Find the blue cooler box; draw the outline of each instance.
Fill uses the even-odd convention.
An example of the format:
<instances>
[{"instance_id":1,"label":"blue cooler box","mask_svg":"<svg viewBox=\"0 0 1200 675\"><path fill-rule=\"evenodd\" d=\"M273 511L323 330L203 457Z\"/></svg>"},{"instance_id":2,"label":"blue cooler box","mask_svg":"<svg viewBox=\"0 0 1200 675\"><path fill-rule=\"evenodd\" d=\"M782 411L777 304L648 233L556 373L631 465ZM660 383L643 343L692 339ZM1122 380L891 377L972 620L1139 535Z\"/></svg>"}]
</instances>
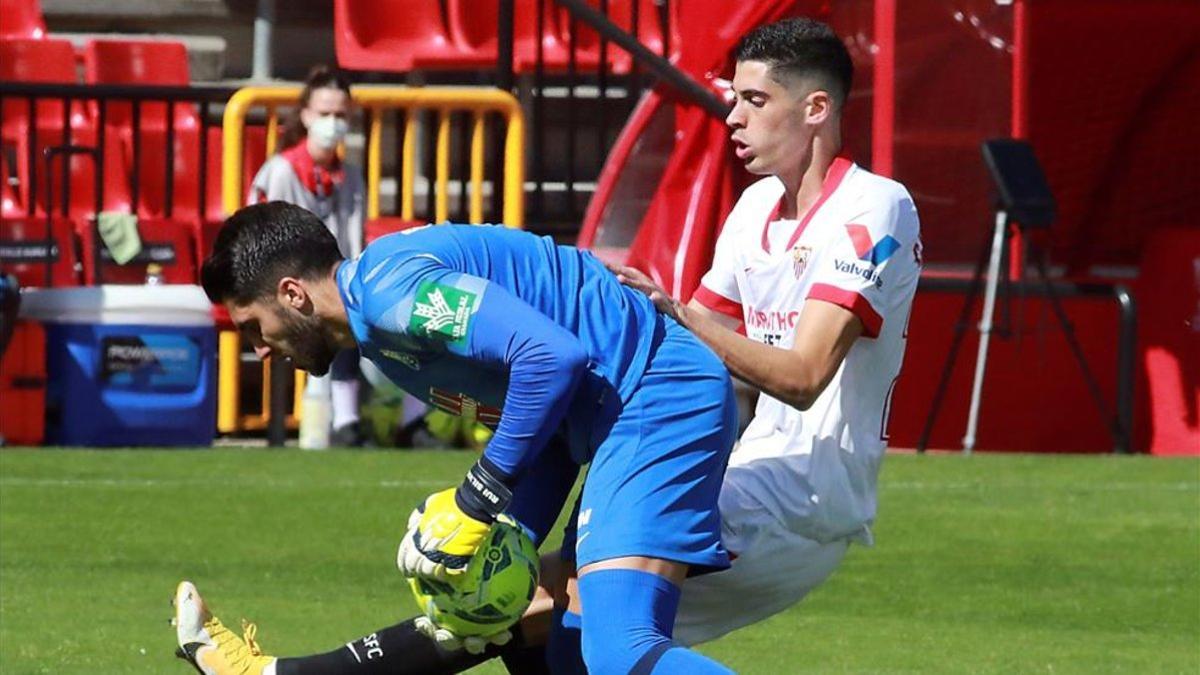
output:
<instances>
[{"instance_id":1,"label":"blue cooler box","mask_svg":"<svg viewBox=\"0 0 1200 675\"><path fill-rule=\"evenodd\" d=\"M82 446L210 446L215 430L216 390L216 336L209 302L199 286L170 285L166 286L108 286L27 291L22 298L21 315L43 322L47 332L46 444Z\"/></svg>"}]
</instances>

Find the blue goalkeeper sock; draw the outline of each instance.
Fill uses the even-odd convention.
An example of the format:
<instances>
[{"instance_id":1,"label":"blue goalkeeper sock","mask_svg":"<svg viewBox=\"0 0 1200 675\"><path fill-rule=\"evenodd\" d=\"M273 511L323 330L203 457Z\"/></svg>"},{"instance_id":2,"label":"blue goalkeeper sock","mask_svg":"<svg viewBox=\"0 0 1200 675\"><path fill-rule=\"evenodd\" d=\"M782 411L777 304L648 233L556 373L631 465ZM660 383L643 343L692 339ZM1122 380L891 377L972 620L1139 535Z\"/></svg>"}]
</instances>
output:
<instances>
[{"instance_id":1,"label":"blue goalkeeper sock","mask_svg":"<svg viewBox=\"0 0 1200 675\"><path fill-rule=\"evenodd\" d=\"M583 609L582 644L584 659L591 675L619 674L642 675L662 675L673 674L700 675L733 673L728 668L672 641L671 636L681 594L680 589L665 578L651 573L626 569L603 569L581 575L578 584Z\"/></svg>"}]
</instances>

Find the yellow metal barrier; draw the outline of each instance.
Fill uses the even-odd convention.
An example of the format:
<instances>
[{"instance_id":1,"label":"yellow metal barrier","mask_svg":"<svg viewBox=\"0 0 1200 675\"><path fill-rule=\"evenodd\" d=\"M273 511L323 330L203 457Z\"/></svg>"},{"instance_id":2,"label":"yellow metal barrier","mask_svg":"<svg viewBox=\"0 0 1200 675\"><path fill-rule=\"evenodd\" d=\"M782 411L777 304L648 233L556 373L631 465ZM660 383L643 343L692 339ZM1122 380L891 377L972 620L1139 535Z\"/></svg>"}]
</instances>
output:
<instances>
[{"instance_id":1,"label":"yellow metal barrier","mask_svg":"<svg viewBox=\"0 0 1200 675\"><path fill-rule=\"evenodd\" d=\"M469 223L483 223L485 119L488 114L498 115L506 121L503 154L503 223L510 227L524 227L524 119L518 101L505 91L484 88L367 86L351 88L354 104L371 112L366 145L366 219L380 217L380 187L382 183L382 142L385 111L404 111L399 177L399 210L401 219L414 220L418 112L429 111L436 113L435 170L430 187L435 190L433 222L443 222L449 217L451 114L470 113L469 166ZM242 184L244 156L244 131L247 114L254 108L265 107L267 114L267 156L274 154L278 125L278 108L296 105L301 91L299 86L243 87L227 102L223 122L222 205L227 216L243 206L247 189ZM218 431L226 433L267 427L270 395L269 361L263 365L262 415L243 415L240 411L241 344L237 332L223 331L219 343ZM294 384L293 412L286 422L291 429L296 427L305 380L304 372L297 372Z\"/></svg>"}]
</instances>

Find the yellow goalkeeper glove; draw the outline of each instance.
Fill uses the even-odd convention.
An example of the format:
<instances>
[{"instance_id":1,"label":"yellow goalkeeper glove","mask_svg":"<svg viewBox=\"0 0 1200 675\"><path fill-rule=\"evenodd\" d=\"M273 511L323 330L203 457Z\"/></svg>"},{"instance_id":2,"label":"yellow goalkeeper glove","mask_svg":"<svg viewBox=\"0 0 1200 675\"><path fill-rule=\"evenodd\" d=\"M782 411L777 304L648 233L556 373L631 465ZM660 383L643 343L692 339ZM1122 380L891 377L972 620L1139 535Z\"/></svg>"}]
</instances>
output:
<instances>
[{"instance_id":1,"label":"yellow goalkeeper glove","mask_svg":"<svg viewBox=\"0 0 1200 675\"><path fill-rule=\"evenodd\" d=\"M511 491L503 481L496 477L500 473L483 458L471 468L461 487L445 489L430 496L410 515L407 532L400 545L397 556L397 564L403 575L441 579L465 572L470 560L488 535L492 525L511 499Z\"/></svg>"}]
</instances>

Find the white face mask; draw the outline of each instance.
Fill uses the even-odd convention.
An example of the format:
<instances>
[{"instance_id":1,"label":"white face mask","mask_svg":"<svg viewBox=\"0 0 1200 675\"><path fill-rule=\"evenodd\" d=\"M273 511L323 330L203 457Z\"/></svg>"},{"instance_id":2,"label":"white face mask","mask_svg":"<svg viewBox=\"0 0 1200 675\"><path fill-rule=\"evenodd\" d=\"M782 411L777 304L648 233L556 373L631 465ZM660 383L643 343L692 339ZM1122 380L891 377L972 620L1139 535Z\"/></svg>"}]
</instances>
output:
<instances>
[{"instance_id":1,"label":"white face mask","mask_svg":"<svg viewBox=\"0 0 1200 675\"><path fill-rule=\"evenodd\" d=\"M346 135L349 128L347 121L331 114L318 117L308 128L308 136L317 146L326 149L336 148Z\"/></svg>"}]
</instances>

